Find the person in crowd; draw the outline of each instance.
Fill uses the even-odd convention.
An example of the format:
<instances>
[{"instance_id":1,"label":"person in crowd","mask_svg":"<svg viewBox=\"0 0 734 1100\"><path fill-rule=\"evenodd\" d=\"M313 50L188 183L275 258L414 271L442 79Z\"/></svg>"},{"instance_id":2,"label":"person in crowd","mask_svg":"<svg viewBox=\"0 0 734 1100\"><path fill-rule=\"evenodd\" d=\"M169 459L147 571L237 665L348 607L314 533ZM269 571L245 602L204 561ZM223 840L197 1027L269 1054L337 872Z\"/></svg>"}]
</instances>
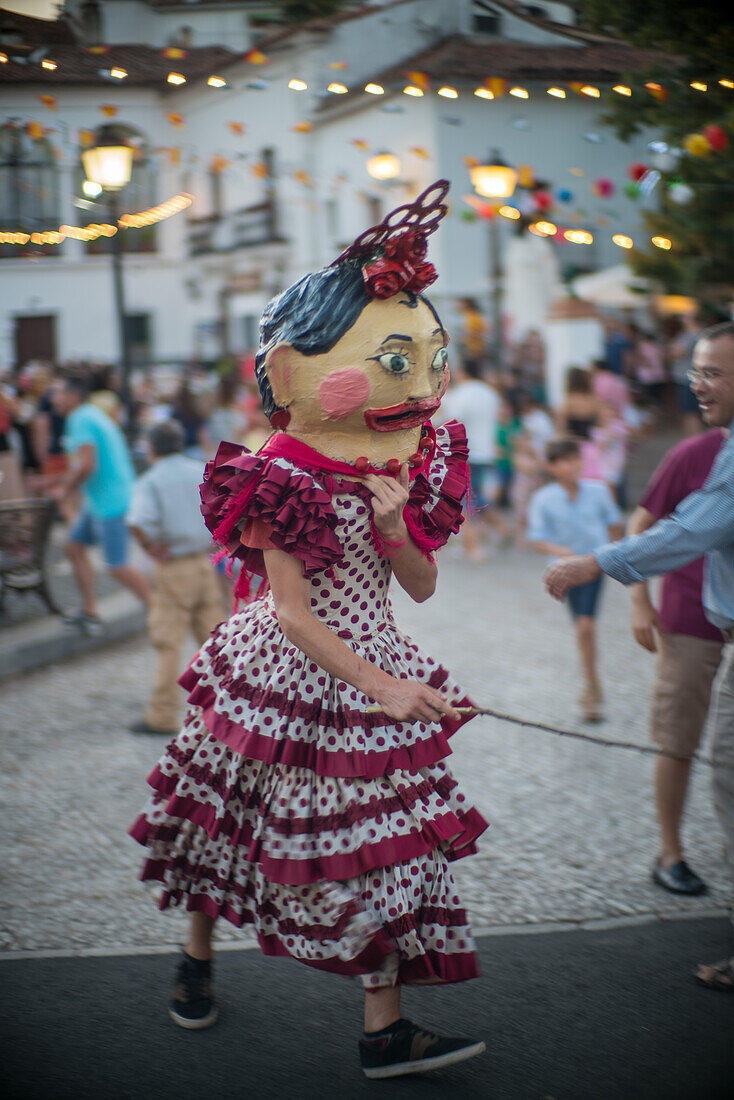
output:
<instances>
[{"instance_id":1,"label":"person in crowd","mask_svg":"<svg viewBox=\"0 0 734 1100\"><path fill-rule=\"evenodd\" d=\"M704 326L697 312L683 316L679 333L669 344L669 352L670 374L675 385L677 406L681 415L684 434L689 437L702 431L702 421L696 397L689 384L688 375L693 366L693 352Z\"/></svg>"},{"instance_id":2,"label":"person in crowd","mask_svg":"<svg viewBox=\"0 0 734 1100\"><path fill-rule=\"evenodd\" d=\"M653 881L673 893L696 895L705 892L707 886L685 861L681 836L681 827L691 768L691 757L699 746L707 714L713 680L720 662L723 642L721 631L706 619L702 604L703 558L697 558L664 576L657 611L651 600L647 580L630 586L633 635L640 646L658 655L651 711L651 738L671 755L657 757L655 769L655 798L661 846L653 870ZM716 428L683 441L669 451L653 475L628 524L627 533L634 536L653 526L657 521L670 515L685 498L703 487L725 438L722 429Z\"/></svg>"},{"instance_id":3,"label":"person in crowd","mask_svg":"<svg viewBox=\"0 0 734 1100\"><path fill-rule=\"evenodd\" d=\"M118 391L114 369L110 366L92 366L88 372L89 402L106 414L118 425L123 426L124 412L123 404Z\"/></svg>"},{"instance_id":4,"label":"person in crowd","mask_svg":"<svg viewBox=\"0 0 734 1100\"><path fill-rule=\"evenodd\" d=\"M705 555L703 602L706 618L723 632L725 643L722 660L714 681L710 711L712 742L714 803L725 839L734 878L734 434L734 323L728 322L704 330L696 344L690 381L706 424L728 430L728 435L702 488L686 497L670 516L655 523L652 527L615 545L600 545L592 552L564 559L547 570L545 581L550 596L562 600L571 588L598 580L604 572L624 584L636 584L652 576L663 575ZM734 956L713 964L700 965L696 973L698 980L709 988L734 992Z\"/></svg>"},{"instance_id":5,"label":"person in crowd","mask_svg":"<svg viewBox=\"0 0 734 1100\"><path fill-rule=\"evenodd\" d=\"M550 440L546 448L547 468L553 481L536 492L530 500L527 537L534 549L553 558L564 558L581 553L598 544L600 539L617 538L622 534L621 514L607 486L600 481L586 480L581 477L582 463L578 441L568 438ZM593 722L601 720L602 691L598 674L595 620L601 587L600 580L577 586L569 594L569 606L573 619L584 684L580 702L584 719Z\"/></svg>"},{"instance_id":6,"label":"person in crowd","mask_svg":"<svg viewBox=\"0 0 734 1100\"><path fill-rule=\"evenodd\" d=\"M20 452L23 474L25 496L30 497L37 495L40 487L41 462L36 446L34 426L40 399L48 384L49 378L48 368L42 362L27 363L16 376L16 393L17 397L14 421L14 427L20 443Z\"/></svg>"},{"instance_id":7,"label":"person in crowd","mask_svg":"<svg viewBox=\"0 0 734 1100\"><path fill-rule=\"evenodd\" d=\"M497 472L499 484L494 503L496 507L508 507L511 501L515 474L515 450L517 440L522 431L522 423L518 407L520 398L520 390L515 384L504 385L500 392L500 403L496 437L497 453ZM497 518L499 522L502 545L508 545L511 540L509 529L498 511Z\"/></svg>"},{"instance_id":8,"label":"person in crowd","mask_svg":"<svg viewBox=\"0 0 734 1100\"><path fill-rule=\"evenodd\" d=\"M110 575L127 587L147 606L150 594L149 584L145 576L129 564L129 537L125 522L134 480L134 472L126 441L119 427L103 412L89 402L87 383L83 377L71 375L66 378L55 396L57 410L65 416L64 446L71 465L54 494L61 506L80 489L83 504L69 531L65 549L71 563L82 602L79 613L68 617L66 622L87 634L100 634L103 627L97 613L94 567L89 555L89 546L100 543Z\"/></svg>"},{"instance_id":9,"label":"person in crowd","mask_svg":"<svg viewBox=\"0 0 734 1100\"><path fill-rule=\"evenodd\" d=\"M538 329L533 328L529 330L524 338L515 348L513 358L513 370L521 391L530 393L540 407L546 402L545 347L542 336Z\"/></svg>"},{"instance_id":10,"label":"person in crowd","mask_svg":"<svg viewBox=\"0 0 734 1100\"><path fill-rule=\"evenodd\" d=\"M482 561L482 554L479 521L487 522L506 537L508 530L495 505L497 487L497 427L500 404L500 399L495 390L482 379L480 366L474 361L462 361L456 371L456 381L444 396L440 413L435 422L443 423L450 419L457 420L465 426L469 445L470 495L470 510L463 526L463 542L465 555L470 562Z\"/></svg>"},{"instance_id":11,"label":"person in crowd","mask_svg":"<svg viewBox=\"0 0 734 1100\"><path fill-rule=\"evenodd\" d=\"M511 500L514 516L516 546L522 548L526 546L527 511L531 497L543 485L546 466L545 453L547 444L555 434L553 420L533 392L524 391L518 398L518 407L521 423L521 430L514 440Z\"/></svg>"},{"instance_id":12,"label":"person in crowd","mask_svg":"<svg viewBox=\"0 0 734 1100\"><path fill-rule=\"evenodd\" d=\"M607 318L604 323L604 356L609 370L615 375L630 376L633 345L631 339L628 325L616 318Z\"/></svg>"},{"instance_id":13,"label":"person in crowd","mask_svg":"<svg viewBox=\"0 0 734 1100\"><path fill-rule=\"evenodd\" d=\"M483 316L475 299L467 296L458 301L458 307L461 318L461 330L459 339L461 355L464 363L481 370L485 359L489 326Z\"/></svg>"},{"instance_id":14,"label":"person in crowd","mask_svg":"<svg viewBox=\"0 0 734 1100\"><path fill-rule=\"evenodd\" d=\"M182 425L185 440L184 453L190 457L203 460L204 454L204 429L205 421L202 413L199 395L195 392L191 380L187 377L183 378L173 398L170 415Z\"/></svg>"},{"instance_id":15,"label":"person in crowd","mask_svg":"<svg viewBox=\"0 0 734 1100\"><path fill-rule=\"evenodd\" d=\"M630 326L633 345L631 353L631 373L636 384L642 388L647 397L648 404L657 410L662 403L666 381L666 367L663 347L653 334L638 326Z\"/></svg>"},{"instance_id":16,"label":"person in crowd","mask_svg":"<svg viewBox=\"0 0 734 1100\"><path fill-rule=\"evenodd\" d=\"M23 499L24 495L20 441L14 423L19 405L16 388L6 379L0 381L0 500L6 501Z\"/></svg>"},{"instance_id":17,"label":"person in crowd","mask_svg":"<svg viewBox=\"0 0 734 1100\"><path fill-rule=\"evenodd\" d=\"M132 725L131 732L173 736L178 730L180 695L178 682L182 644L189 630L202 646L225 612L214 567L210 559L211 539L201 515L199 493L202 471L201 462L183 456L184 432L179 423L173 420L153 425L149 430L147 440L151 466L135 483L126 522L135 539L154 562L148 629L157 657L154 687L143 721Z\"/></svg>"},{"instance_id":18,"label":"person in crowd","mask_svg":"<svg viewBox=\"0 0 734 1100\"><path fill-rule=\"evenodd\" d=\"M591 430L591 439L598 451L598 467L601 479L606 482L618 504L622 505L624 498L623 484L627 454L627 443L629 428L625 420L619 416L613 406L606 402L601 402L599 425Z\"/></svg>"},{"instance_id":19,"label":"person in crowd","mask_svg":"<svg viewBox=\"0 0 734 1100\"><path fill-rule=\"evenodd\" d=\"M52 487L68 468L68 459L63 449L64 417L57 409L55 395L64 384L60 375L54 371L49 378L48 382L38 401L32 427L34 446L40 466L42 476L48 487Z\"/></svg>"},{"instance_id":20,"label":"person in crowd","mask_svg":"<svg viewBox=\"0 0 734 1100\"><path fill-rule=\"evenodd\" d=\"M247 420L240 394L240 384L237 371L233 368L220 376L217 383L215 401L205 421L203 432L204 447L207 457L212 457L223 440L235 443L243 443L247 428Z\"/></svg>"},{"instance_id":21,"label":"person in crowd","mask_svg":"<svg viewBox=\"0 0 734 1100\"><path fill-rule=\"evenodd\" d=\"M597 359L592 362L592 390L599 400L607 403L612 406L618 416L623 417L630 400L630 388L624 376L611 372L606 359Z\"/></svg>"},{"instance_id":22,"label":"person in crowd","mask_svg":"<svg viewBox=\"0 0 734 1100\"><path fill-rule=\"evenodd\" d=\"M570 437L578 441L582 464L581 476L586 479L604 480L598 447L593 440L592 431L601 424L603 403L594 391L591 372L586 369L574 366L567 370L564 400L556 411L556 429L559 435Z\"/></svg>"}]
</instances>

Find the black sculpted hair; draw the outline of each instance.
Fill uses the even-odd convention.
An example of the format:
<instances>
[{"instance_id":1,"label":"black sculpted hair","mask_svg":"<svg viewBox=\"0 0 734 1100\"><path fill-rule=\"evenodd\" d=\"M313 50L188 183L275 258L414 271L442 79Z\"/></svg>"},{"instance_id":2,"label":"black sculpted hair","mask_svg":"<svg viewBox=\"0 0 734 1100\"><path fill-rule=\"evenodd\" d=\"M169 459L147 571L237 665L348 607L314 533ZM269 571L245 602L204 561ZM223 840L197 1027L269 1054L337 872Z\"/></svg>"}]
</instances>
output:
<instances>
[{"instance_id":1,"label":"black sculpted hair","mask_svg":"<svg viewBox=\"0 0 734 1100\"><path fill-rule=\"evenodd\" d=\"M288 344L304 356L323 354L332 349L355 323L366 306L373 300L365 288L361 264L348 260L305 276L268 303L261 318L259 344L255 361L255 372L265 414L271 418L277 407L266 369L266 361L271 350L281 343ZM416 308L419 300L426 304L442 330L443 326L430 300L404 290L399 292L402 301L411 308Z\"/></svg>"},{"instance_id":2,"label":"black sculpted hair","mask_svg":"<svg viewBox=\"0 0 734 1100\"><path fill-rule=\"evenodd\" d=\"M372 300L365 288L360 265L353 263L344 263L323 269L305 276L267 304L260 322L260 335L255 370L265 413L269 418L277 408L265 367L265 362L270 351L279 343L288 343L302 355L320 355L331 349L354 324L367 304Z\"/></svg>"}]
</instances>

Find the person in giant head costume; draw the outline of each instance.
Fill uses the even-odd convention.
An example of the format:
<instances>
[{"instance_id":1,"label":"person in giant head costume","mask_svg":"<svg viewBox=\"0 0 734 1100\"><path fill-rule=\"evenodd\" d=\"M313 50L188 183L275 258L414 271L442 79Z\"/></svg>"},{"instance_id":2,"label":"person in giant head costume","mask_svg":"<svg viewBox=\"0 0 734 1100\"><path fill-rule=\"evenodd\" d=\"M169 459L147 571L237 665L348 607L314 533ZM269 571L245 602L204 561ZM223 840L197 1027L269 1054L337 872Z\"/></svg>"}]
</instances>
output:
<instances>
[{"instance_id":1,"label":"person in giant head costume","mask_svg":"<svg viewBox=\"0 0 734 1100\"><path fill-rule=\"evenodd\" d=\"M263 316L256 368L265 410L276 431L257 455L225 442L206 469L201 508L214 537L241 566L237 594L248 600L254 572L263 579L256 599L217 628L180 681L190 694L186 722L151 776L152 799L130 832L149 849L141 877L162 883L161 908L186 900L192 922L170 1010L181 1027L204 1028L217 1019L211 988L212 933L216 919L253 924L264 953L289 956L322 969L361 977L365 990L365 1031L358 1048L366 1076L385 1077L443 1066L483 1052L483 1042L438 1036L400 1017L400 986L465 980L479 973L472 938L449 868L450 861L472 852L486 822L466 801L446 766L449 736L466 720L455 708L472 704L450 674L396 629L388 596L391 575L418 602L432 595L437 575L433 553L461 526L468 457L464 428L453 421L434 431L429 422L448 383L447 333L422 291L437 277L426 257L426 241L445 213L446 181L441 181L359 238L330 267L306 276L269 304Z\"/></svg>"}]
</instances>

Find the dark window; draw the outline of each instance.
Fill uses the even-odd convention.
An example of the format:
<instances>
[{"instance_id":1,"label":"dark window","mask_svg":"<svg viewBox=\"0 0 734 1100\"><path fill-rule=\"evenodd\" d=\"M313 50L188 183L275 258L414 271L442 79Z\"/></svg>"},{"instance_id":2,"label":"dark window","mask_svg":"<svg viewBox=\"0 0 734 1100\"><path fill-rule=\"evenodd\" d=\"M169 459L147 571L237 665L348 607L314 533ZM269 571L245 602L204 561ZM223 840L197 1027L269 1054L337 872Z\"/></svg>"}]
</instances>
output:
<instances>
[{"instance_id":1,"label":"dark window","mask_svg":"<svg viewBox=\"0 0 734 1100\"><path fill-rule=\"evenodd\" d=\"M376 226L382 221L382 203L379 196L366 194L365 197L366 210L368 222L368 226Z\"/></svg>"},{"instance_id":2,"label":"dark window","mask_svg":"<svg viewBox=\"0 0 734 1100\"><path fill-rule=\"evenodd\" d=\"M15 321L14 343L15 347L15 365L20 367L33 360L39 360L52 363L56 357L56 315L31 315L29 316L16 316Z\"/></svg>"},{"instance_id":3,"label":"dark window","mask_svg":"<svg viewBox=\"0 0 734 1100\"><path fill-rule=\"evenodd\" d=\"M0 127L0 231L30 234L57 230L60 222L60 206L57 165L52 144L42 133L33 133L34 122L25 126L11 122ZM54 254L59 246L39 245L30 242L26 245L0 245L0 257L43 252Z\"/></svg>"},{"instance_id":4,"label":"dark window","mask_svg":"<svg viewBox=\"0 0 734 1100\"><path fill-rule=\"evenodd\" d=\"M136 365L145 365L150 362L151 352L151 331L150 314L139 313L141 314L126 314L124 320L125 329L132 363Z\"/></svg>"},{"instance_id":5,"label":"dark window","mask_svg":"<svg viewBox=\"0 0 734 1100\"><path fill-rule=\"evenodd\" d=\"M472 7L472 28L474 33L498 36L500 34L501 26L501 18L500 13L495 10L482 0L478 0Z\"/></svg>"}]
</instances>

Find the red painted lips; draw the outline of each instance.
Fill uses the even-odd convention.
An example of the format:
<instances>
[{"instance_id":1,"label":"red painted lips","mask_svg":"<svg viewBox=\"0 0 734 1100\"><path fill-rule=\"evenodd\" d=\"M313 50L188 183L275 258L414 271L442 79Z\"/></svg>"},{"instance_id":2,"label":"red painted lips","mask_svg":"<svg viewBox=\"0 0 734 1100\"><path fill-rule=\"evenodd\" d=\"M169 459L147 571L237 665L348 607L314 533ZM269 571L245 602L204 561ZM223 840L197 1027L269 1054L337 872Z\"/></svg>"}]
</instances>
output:
<instances>
[{"instance_id":1,"label":"red painted lips","mask_svg":"<svg viewBox=\"0 0 734 1100\"><path fill-rule=\"evenodd\" d=\"M440 400L436 398L417 400L386 408L366 410L364 416L367 425L372 431L385 432L403 430L419 426L431 417L440 405Z\"/></svg>"}]
</instances>

